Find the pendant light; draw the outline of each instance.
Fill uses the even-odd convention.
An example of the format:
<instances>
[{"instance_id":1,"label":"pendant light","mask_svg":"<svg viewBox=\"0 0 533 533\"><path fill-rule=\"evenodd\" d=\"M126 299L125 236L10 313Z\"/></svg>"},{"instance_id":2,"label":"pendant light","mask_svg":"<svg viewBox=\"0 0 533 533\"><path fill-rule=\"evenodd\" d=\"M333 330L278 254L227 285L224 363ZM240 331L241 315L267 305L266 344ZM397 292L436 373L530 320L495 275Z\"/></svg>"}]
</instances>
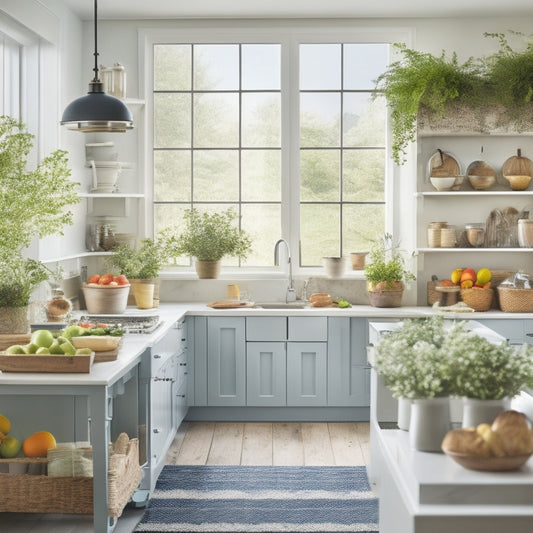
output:
<instances>
[{"instance_id":1,"label":"pendant light","mask_svg":"<svg viewBox=\"0 0 533 533\"><path fill-rule=\"evenodd\" d=\"M61 123L69 129L86 133L93 132L123 132L133 128L133 118L131 112L122 100L104 93L103 84L99 78L97 40L97 0L94 0L94 77L89 84L89 90L87 95L78 98L69 104L64 111Z\"/></svg>"}]
</instances>

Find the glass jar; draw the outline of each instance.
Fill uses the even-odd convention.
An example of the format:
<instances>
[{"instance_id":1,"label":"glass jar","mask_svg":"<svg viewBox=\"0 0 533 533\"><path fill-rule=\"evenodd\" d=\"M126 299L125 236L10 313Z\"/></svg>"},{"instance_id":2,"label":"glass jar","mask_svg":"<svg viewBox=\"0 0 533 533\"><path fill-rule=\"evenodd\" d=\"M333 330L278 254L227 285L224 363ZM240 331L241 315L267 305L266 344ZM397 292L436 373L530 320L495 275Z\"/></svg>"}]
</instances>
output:
<instances>
[{"instance_id":1,"label":"glass jar","mask_svg":"<svg viewBox=\"0 0 533 533\"><path fill-rule=\"evenodd\" d=\"M441 246L441 229L447 226L447 222L429 222L427 230L427 234L428 246L432 248Z\"/></svg>"},{"instance_id":2,"label":"glass jar","mask_svg":"<svg viewBox=\"0 0 533 533\"><path fill-rule=\"evenodd\" d=\"M443 248L452 248L456 246L456 230L455 226L448 226L441 229L441 235L440 246Z\"/></svg>"},{"instance_id":3,"label":"glass jar","mask_svg":"<svg viewBox=\"0 0 533 533\"><path fill-rule=\"evenodd\" d=\"M465 225L467 239L470 245L474 247L483 247L485 239L485 223L470 223Z\"/></svg>"},{"instance_id":4,"label":"glass jar","mask_svg":"<svg viewBox=\"0 0 533 533\"><path fill-rule=\"evenodd\" d=\"M533 247L533 219L518 219L518 238L519 246L528 248Z\"/></svg>"}]
</instances>

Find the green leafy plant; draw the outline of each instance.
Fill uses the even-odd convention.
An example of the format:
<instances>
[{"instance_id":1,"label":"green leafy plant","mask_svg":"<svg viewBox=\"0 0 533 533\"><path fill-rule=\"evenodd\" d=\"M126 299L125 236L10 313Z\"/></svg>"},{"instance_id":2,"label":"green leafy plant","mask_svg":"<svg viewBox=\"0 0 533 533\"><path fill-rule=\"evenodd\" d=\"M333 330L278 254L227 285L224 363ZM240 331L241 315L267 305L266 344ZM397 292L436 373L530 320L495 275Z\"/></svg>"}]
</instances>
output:
<instances>
[{"instance_id":1,"label":"green leafy plant","mask_svg":"<svg viewBox=\"0 0 533 533\"><path fill-rule=\"evenodd\" d=\"M24 124L8 116L0 116L0 226L1 230L0 247L0 305L8 307L20 307L28 305L31 293L41 282L49 278L51 271L40 262L30 259L25 259L23 253L34 237L43 237L55 234L62 234L63 226L73 222L73 214L67 207L80 201L77 191L79 184L71 181L66 151L56 150L46 157L32 170L27 160L33 147L33 136L27 132Z\"/></svg>"},{"instance_id":2,"label":"green leafy plant","mask_svg":"<svg viewBox=\"0 0 533 533\"><path fill-rule=\"evenodd\" d=\"M129 279L144 279L157 278L163 266L169 263L172 258L178 254L175 244L175 238L169 230L158 234L155 240L150 238L142 239L139 247L133 247L125 243L120 245L113 250L113 254L106 260L107 264L113 269L124 275Z\"/></svg>"},{"instance_id":3,"label":"green leafy plant","mask_svg":"<svg viewBox=\"0 0 533 533\"><path fill-rule=\"evenodd\" d=\"M471 58L460 64L455 52L448 59L444 51L438 56L407 48L405 44L399 43L393 46L400 52L402 57L390 64L386 71L377 78L375 96L384 95L391 110L391 122L393 142L392 151L394 160L398 163L403 162L406 146L415 139L417 118L420 110L423 105L440 117L444 114L447 103L457 100L468 101L476 99L483 82L479 65Z\"/></svg>"},{"instance_id":4,"label":"green leafy plant","mask_svg":"<svg viewBox=\"0 0 533 533\"><path fill-rule=\"evenodd\" d=\"M55 273L41 262L31 259L24 259L17 257L9 260L0 262L0 307L26 307L29 303L32 292L40 283L49 279Z\"/></svg>"},{"instance_id":5,"label":"green leafy plant","mask_svg":"<svg viewBox=\"0 0 533 533\"><path fill-rule=\"evenodd\" d=\"M367 281L373 286L383 282L387 288L394 288L398 282L416 280L415 276L405 267L405 260L401 251L394 245L391 233L386 233L381 240L374 243L370 250L368 257L369 261L365 263L364 271Z\"/></svg>"},{"instance_id":6,"label":"green leafy plant","mask_svg":"<svg viewBox=\"0 0 533 533\"><path fill-rule=\"evenodd\" d=\"M180 255L190 255L200 261L219 261L225 256L231 256L245 259L251 250L251 239L245 231L239 229L234 222L237 216L234 210L230 208L224 212L216 213L200 212L196 209L187 210L184 215L185 229L177 238L177 247Z\"/></svg>"}]
</instances>

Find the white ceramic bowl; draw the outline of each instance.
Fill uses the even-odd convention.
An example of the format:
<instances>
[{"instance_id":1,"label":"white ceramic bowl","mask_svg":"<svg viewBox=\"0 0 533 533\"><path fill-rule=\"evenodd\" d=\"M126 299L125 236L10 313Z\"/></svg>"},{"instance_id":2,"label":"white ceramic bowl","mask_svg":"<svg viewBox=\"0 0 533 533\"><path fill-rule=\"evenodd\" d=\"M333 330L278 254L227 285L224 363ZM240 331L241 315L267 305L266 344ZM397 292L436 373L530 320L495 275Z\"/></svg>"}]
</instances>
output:
<instances>
[{"instance_id":1,"label":"white ceramic bowl","mask_svg":"<svg viewBox=\"0 0 533 533\"><path fill-rule=\"evenodd\" d=\"M121 314L125 312L127 305L128 296L130 289L130 285L123 285L115 286L90 284L82 287L87 309L90 314Z\"/></svg>"},{"instance_id":2,"label":"white ceramic bowl","mask_svg":"<svg viewBox=\"0 0 533 533\"><path fill-rule=\"evenodd\" d=\"M456 181L456 176L446 177L435 177L433 175L430 179L432 186L438 191L446 191L451 190L454 185Z\"/></svg>"}]
</instances>

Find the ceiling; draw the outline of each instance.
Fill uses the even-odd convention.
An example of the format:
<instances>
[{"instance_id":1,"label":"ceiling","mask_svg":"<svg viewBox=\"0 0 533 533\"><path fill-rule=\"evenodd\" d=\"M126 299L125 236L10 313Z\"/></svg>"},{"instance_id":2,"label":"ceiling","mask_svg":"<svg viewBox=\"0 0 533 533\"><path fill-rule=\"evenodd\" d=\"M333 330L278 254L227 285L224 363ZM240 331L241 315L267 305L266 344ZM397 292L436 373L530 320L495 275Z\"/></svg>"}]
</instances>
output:
<instances>
[{"instance_id":1,"label":"ceiling","mask_svg":"<svg viewBox=\"0 0 533 533\"><path fill-rule=\"evenodd\" d=\"M533 15L533 2L529 0L448 0L442 1L420 0L232 0L98 0L98 19L154 19L177 18L340 18L348 17L361 18L405 17L409 18L422 17L497 17ZM93 0L63 0L79 17L85 20L93 18Z\"/></svg>"}]
</instances>

